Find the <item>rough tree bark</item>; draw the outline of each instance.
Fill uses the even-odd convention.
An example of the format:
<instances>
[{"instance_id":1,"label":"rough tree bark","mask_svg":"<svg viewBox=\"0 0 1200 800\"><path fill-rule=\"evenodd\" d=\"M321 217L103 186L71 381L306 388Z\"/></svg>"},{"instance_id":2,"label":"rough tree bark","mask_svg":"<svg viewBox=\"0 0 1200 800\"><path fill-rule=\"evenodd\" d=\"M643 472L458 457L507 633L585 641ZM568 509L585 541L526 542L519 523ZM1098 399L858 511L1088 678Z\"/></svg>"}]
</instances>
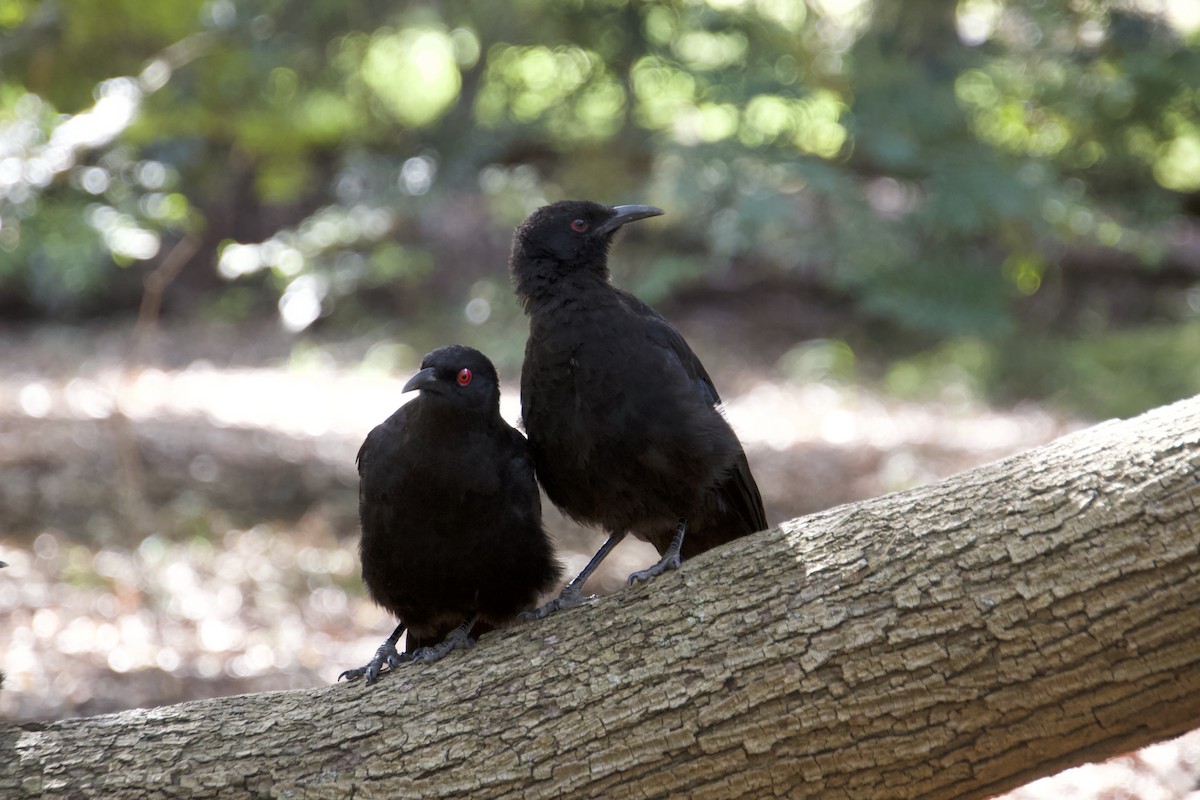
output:
<instances>
[{"instance_id":1,"label":"rough tree bark","mask_svg":"<svg viewBox=\"0 0 1200 800\"><path fill-rule=\"evenodd\" d=\"M475 648L434 665L405 667L371 687L356 684L219 699L48 724L0 726L0 797L250 797L732 797L983 798L1068 765L1124 752L1200 724L1200 397L1124 422L1103 424L1035 450L920 488L798 519L694 560L680 572L565 613L488 636Z\"/></svg>"}]
</instances>

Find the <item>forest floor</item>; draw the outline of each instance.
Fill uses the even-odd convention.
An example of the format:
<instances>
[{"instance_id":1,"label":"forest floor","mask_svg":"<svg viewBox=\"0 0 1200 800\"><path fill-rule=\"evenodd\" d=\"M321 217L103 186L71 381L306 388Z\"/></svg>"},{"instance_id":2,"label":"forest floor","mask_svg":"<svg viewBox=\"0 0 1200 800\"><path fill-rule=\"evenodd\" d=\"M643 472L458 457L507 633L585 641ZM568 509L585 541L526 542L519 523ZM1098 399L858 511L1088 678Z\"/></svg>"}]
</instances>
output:
<instances>
[{"instance_id":1,"label":"forest floor","mask_svg":"<svg viewBox=\"0 0 1200 800\"><path fill-rule=\"evenodd\" d=\"M10 565L0 573L0 667L9 675L0 696L0 720L48 720L253 691L308 687L331 683L343 669L365 662L394 623L366 599L358 579L355 452L369 429L393 411L422 354L399 342L384 351L370 338L312 342L301 351L271 323L244 327L165 328L133 358L128 326L0 328L0 558ZM964 389L921 404L896 400L861 385L783 376L767 359L744 360L719 333L697 322L681 326L703 357L725 399L728 416L744 443L772 522L927 482L1037 446L1090 423L1035 405L993 409ZM1020 789L1012 798L1081 797L1183 798L1200 784L1200 733ZM604 537L565 521L546 503L546 517L570 576L580 568ZM648 544L623 542L589 585L592 592L619 592L627 575L655 558ZM502 413L517 421L516 375L502 371Z\"/></svg>"}]
</instances>

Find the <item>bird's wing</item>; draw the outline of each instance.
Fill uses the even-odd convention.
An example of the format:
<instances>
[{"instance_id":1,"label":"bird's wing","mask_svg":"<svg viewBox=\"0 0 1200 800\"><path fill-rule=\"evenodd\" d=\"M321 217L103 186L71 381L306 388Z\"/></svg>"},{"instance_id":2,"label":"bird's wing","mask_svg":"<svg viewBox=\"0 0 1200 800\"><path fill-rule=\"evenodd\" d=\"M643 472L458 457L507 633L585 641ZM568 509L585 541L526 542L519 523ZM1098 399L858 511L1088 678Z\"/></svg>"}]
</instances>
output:
<instances>
[{"instance_id":1,"label":"bird's wing","mask_svg":"<svg viewBox=\"0 0 1200 800\"><path fill-rule=\"evenodd\" d=\"M525 495L536 497L539 492L532 461L528 451L528 444L525 436L506 422L500 421L505 439L504 451L508 457L507 462L511 484L510 491Z\"/></svg>"},{"instance_id":2,"label":"bird's wing","mask_svg":"<svg viewBox=\"0 0 1200 800\"><path fill-rule=\"evenodd\" d=\"M711 406L718 407L721 399L712 380L698 357L692 350L682 335L660 314L648 305L631 294L618 290L627 308L645 322L648 334L653 342L664 349L690 378L695 389ZM740 447L733 466L719 487L719 494L724 501L729 502L745 523L749 533L768 528L762 497L743 451Z\"/></svg>"},{"instance_id":3,"label":"bird's wing","mask_svg":"<svg viewBox=\"0 0 1200 800\"><path fill-rule=\"evenodd\" d=\"M769 526L766 518L765 509L760 491L752 475L744 450L738 454L734 466L721 485L722 493L729 499L739 515L746 524L749 533L766 530Z\"/></svg>"},{"instance_id":4,"label":"bird's wing","mask_svg":"<svg viewBox=\"0 0 1200 800\"><path fill-rule=\"evenodd\" d=\"M666 350L673 359L691 380L697 392L701 394L709 404L715 406L722 402L712 380L700 360L687 343L682 334L661 315L651 307L633 295L621 290L617 290L626 308L645 322L647 333L653 343Z\"/></svg>"},{"instance_id":5,"label":"bird's wing","mask_svg":"<svg viewBox=\"0 0 1200 800\"><path fill-rule=\"evenodd\" d=\"M361 477L364 473L367 464L375 460L381 450L387 447L395 447L400 440L398 432L404 430L407 413L407 406L401 406L386 420L371 430L360 447L356 456L356 466Z\"/></svg>"},{"instance_id":6,"label":"bird's wing","mask_svg":"<svg viewBox=\"0 0 1200 800\"><path fill-rule=\"evenodd\" d=\"M368 454L371 447L372 436L375 435L378 428L375 428L370 432L361 445L357 453L355 461L357 469L361 476L364 468L364 464L369 458Z\"/></svg>"}]
</instances>

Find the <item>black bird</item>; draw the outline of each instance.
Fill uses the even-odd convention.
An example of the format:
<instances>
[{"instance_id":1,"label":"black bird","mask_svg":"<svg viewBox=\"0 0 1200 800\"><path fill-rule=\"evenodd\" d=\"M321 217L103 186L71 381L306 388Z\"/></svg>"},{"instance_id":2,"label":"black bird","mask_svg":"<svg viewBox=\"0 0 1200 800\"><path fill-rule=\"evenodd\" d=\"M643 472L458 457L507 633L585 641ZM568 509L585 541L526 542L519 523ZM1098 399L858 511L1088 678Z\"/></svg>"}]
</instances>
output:
<instances>
[{"instance_id":1,"label":"black bird","mask_svg":"<svg viewBox=\"0 0 1200 800\"><path fill-rule=\"evenodd\" d=\"M615 232L626 223L664 213L661 209L642 205L607 206L588 201L563 201L537 209L515 231L510 266L516 292L531 322L521 381L522 414L537 475L548 497L566 514L582 524L601 526L610 537L559 598L535 612L537 616L581 602L583 584L607 554L629 531L654 545L662 557L656 565L630 576L630 582L651 578L714 546L768 527L762 501L739 440L719 409L720 397L704 367L679 332L650 306L610 284L607 257Z\"/></svg>"},{"instance_id":2,"label":"black bird","mask_svg":"<svg viewBox=\"0 0 1200 800\"><path fill-rule=\"evenodd\" d=\"M472 637L509 621L555 585L562 572L542 523L540 497L524 437L504 421L499 412L499 380L494 366L482 353L464 346L447 346L429 353L403 391L421 393L369 433L358 454L360 519L362 530L360 549L364 582L373 600L399 618L399 624L366 666L345 671L340 677L376 679L384 664L393 669L406 660L431 661L473 643ZM408 629L407 653L400 655L395 646L404 630Z\"/></svg>"}]
</instances>

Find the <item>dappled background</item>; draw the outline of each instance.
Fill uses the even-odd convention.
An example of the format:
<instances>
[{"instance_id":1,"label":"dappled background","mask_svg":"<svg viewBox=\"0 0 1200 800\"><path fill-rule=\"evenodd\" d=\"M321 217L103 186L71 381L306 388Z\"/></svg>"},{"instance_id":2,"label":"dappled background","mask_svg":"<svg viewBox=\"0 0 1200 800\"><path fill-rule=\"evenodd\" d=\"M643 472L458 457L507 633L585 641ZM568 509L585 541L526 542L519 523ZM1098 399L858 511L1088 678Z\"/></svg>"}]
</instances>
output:
<instances>
[{"instance_id":1,"label":"dappled background","mask_svg":"<svg viewBox=\"0 0 1200 800\"><path fill-rule=\"evenodd\" d=\"M48 719L241 691L319 685L366 659L393 623L365 600L358 580L355 453L365 433L400 403L400 388L429 348L455 340L487 351L502 372L505 416L520 416L515 394L526 328L504 267L513 226L538 204L568 197L657 204L669 213L631 228L614 250L614 278L675 320L714 374L763 491L771 521L928 481L1046 441L1097 419L1126 415L1200 392L1200 6L1192 0L906 0L714 0L469 3L292 2L0 0L0 560L0 662L7 673L0 709L6 719ZM601 539L548 512L548 521L573 571ZM612 591L652 553L627 542L592 587Z\"/></svg>"}]
</instances>

